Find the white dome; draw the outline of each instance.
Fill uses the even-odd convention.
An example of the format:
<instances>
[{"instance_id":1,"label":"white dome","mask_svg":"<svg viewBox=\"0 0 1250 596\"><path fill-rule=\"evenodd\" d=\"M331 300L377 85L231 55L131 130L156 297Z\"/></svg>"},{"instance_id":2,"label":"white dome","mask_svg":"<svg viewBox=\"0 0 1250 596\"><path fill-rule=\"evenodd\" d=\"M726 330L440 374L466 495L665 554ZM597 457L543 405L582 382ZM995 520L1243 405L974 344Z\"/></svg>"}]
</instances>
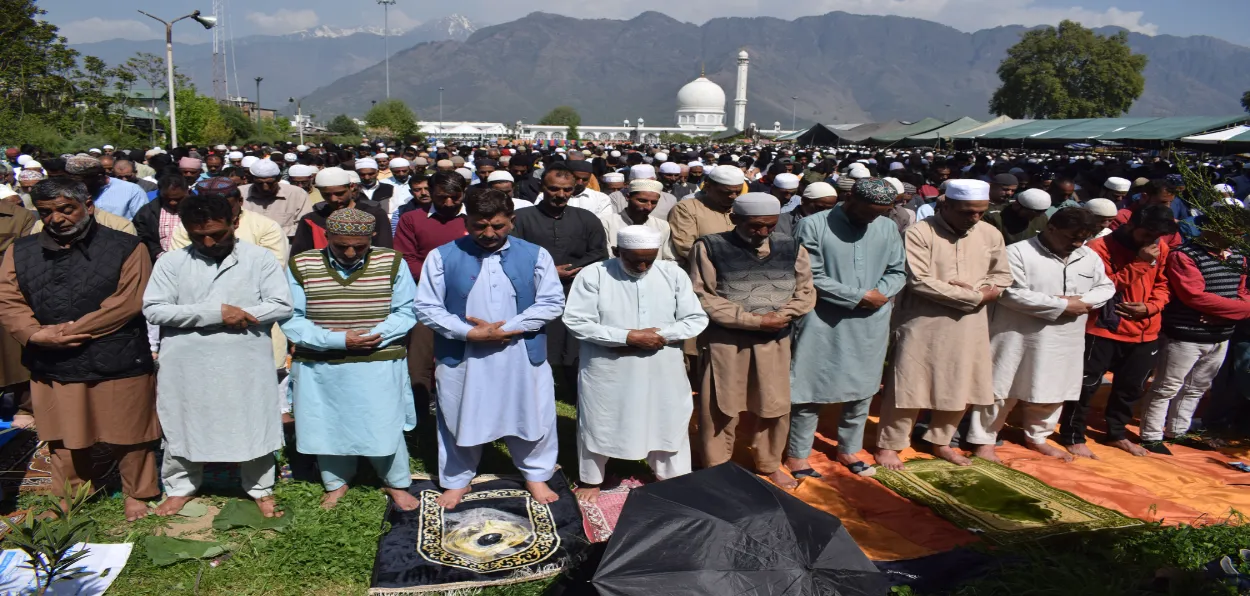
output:
<instances>
[{"instance_id":1,"label":"white dome","mask_svg":"<svg viewBox=\"0 0 1250 596\"><path fill-rule=\"evenodd\" d=\"M747 51L743 50L741 50L738 55L739 60L740 59L748 59L749 57Z\"/></svg>"},{"instance_id":2,"label":"white dome","mask_svg":"<svg viewBox=\"0 0 1250 596\"><path fill-rule=\"evenodd\" d=\"M711 112L723 113L726 101L726 95L720 86L706 78L701 76L681 88L677 94L678 112L686 111Z\"/></svg>"}]
</instances>

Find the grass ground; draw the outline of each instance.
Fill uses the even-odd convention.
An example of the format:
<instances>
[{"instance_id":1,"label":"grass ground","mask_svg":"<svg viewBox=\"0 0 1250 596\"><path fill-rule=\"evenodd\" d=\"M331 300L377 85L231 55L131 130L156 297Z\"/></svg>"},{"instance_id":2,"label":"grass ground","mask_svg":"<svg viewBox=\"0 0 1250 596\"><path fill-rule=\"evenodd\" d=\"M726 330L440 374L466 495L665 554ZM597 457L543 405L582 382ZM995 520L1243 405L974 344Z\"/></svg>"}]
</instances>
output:
<instances>
[{"instance_id":1,"label":"grass ground","mask_svg":"<svg viewBox=\"0 0 1250 596\"><path fill-rule=\"evenodd\" d=\"M318 505L323 490L315 481L280 481L275 492L280 504L294 519L284 532L246 530L214 531L201 520L148 518L133 524L125 523L120 496L95 500L86 509L97 525L94 542L134 542L131 559L109 593L116 596L323 596L366 594L387 500L376 487L354 486L333 511L322 511ZM1203 528L1149 526L1127 530L1063 536L1051 540L994 551L1002 565L981 578L957 586L942 594L953 596L1137 596L1141 595L1198 596L1237 594L1237 590L1204 578L1203 565L1226 554L1236 559L1239 548L1250 548L1250 527L1239 515ZM231 546L230 558L216 568L205 562L188 561L165 567L154 567L143 548L143 537L154 534L179 534L186 538L219 541ZM432 470L436 464L436 451L428 416L422 416L423 426L410 435L413 471ZM572 406L559 402L562 465L567 470L575 469L573 440L576 414ZM481 590L481 596L539 596L551 592L552 581ZM498 445L483 454L482 473L506 473L512 470L505 447ZM20 507L49 507L48 497L25 495ZM238 494L201 497L205 505L220 507ZM631 463L613 470L627 476L641 471ZM361 482L370 480L368 466L361 466ZM897 594L917 594L904 588ZM1250 572L1250 566L1242 564L1242 572Z\"/></svg>"}]
</instances>

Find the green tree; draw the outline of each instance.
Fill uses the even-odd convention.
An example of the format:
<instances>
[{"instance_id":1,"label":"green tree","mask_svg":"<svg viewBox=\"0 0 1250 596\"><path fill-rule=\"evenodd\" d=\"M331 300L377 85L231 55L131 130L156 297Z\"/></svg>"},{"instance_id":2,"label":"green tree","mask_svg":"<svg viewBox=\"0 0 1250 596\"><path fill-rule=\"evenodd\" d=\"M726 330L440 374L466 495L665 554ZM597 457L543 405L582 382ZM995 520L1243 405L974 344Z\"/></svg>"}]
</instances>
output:
<instances>
[{"instance_id":1,"label":"green tree","mask_svg":"<svg viewBox=\"0 0 1250 596\"><path fill-rule=\"evenodd\" d=\"M1241 104L1244 109L1248 112L1250 112L1250 91L1246 91L1243 95L1241 99Z\"/></svg>"},{"instance_id":2,"label":"green tree","mask_svg":"<svg viewBox=\"0 0 1250 596\"><path fill-rule=\"evenodd\" d=\"M240 141L248 138L255 133L255 123L240 108L230 105L222 105L220 108L220 113L225 124L230 130L232 136L231 141Z\"/></svg>"},{"instance_id":3,"label":"green tree","mask_svg":"<svg viewBox=\"0 0 1250 596\"><path fill-rule=\"evenodd\" d=\"M332 119L327 126L328 131L337 135L349 135L359 137L361 132L359 126L354 119L344 114L340 114Z\"/></svg>"},{"instance_id":4,"label":"green tree","mask_svg":"<svg viewBox=\"0 0 1250 596\"><path fill-rule=\"evenodd\" d=\"M67 109L73 104L74 94L70 78L78 53L67 46L65 38L58 35L58 28L40 18L47 12L37 7L34 0L8 0L0 12L0 30L4 33L5 51L0 54L0 96L3 100L3 110L14 112L19 121L29 113L48 121L56 121L63 126L73 124L72 110Z\"/></svg>"},{"instance_id":5,"label":"green tree","mask_svg":"<svg viewBox=\"0 0 1250 596\"><path fill-rule=\"evenodd\" d=\"M228 141L233 132L222 114L221 108L213 98L198 94L193 85L176 90L177 126L179 144L190 144L203 145ZM168 129L168 119L166 125Z\"/></svg>"},{"instance_id":6,"label":"green tree","mask_svg":"<svg viewBox=\"0 0 1250 596\"><path fill-rule=\"evenodd\" d=\"M581 118L577 110L569 106L557 106L540 119L538 125L562 125L567 127L566 134L566 139L573 140L579 138L580 135L578 129L581 122Z\"/></svg>"},{"instance_id":7,"label":"green tree","mask_svg":"<svg viewBox=\"0 0 1250 596\"><path fill-rule=\"evenodd\" d=\"M1147 62L1146 56L1132 53L1124 31L1112 36L1101 36L1073 21L1063 20L1058 28L1048 27L1026 32L1018 43L1008 50L1008 57L999 65L998 74L1002 83L992 96L989 106L992 113L1016 118L1080 118L1117 117L1128 111L1144 89L1145 80L1142 74Z\"/></svg>"},{"instance_id":8,"label":"green tree","mask_svg":"<svg viewBox=\"0 0 1250 596\"><path fill-rule=\"evenodd\" d=\"M364 118L368 127L380 133L405 141L418 134L420 130L416 115L405 103L397 99L388 99L380 102L371 108Z\"/></svg>"}]
</instances>

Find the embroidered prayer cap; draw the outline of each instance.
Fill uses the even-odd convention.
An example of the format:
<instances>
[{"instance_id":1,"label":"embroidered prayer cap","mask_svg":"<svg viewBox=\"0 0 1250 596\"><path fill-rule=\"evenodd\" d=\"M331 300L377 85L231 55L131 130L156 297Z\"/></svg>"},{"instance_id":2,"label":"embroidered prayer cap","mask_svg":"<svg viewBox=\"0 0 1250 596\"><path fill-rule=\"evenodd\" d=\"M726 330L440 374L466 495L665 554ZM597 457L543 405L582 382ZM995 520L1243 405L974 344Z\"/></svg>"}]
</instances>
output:
<instances>
[{"instance_id":1,"label":"embroidered prayer cap","mask_svg":"<svg viewBox=\"0 0 1250 596\"><path fill-rule=\"evenodd\" d=\"M800 180L797 175L789 173L780 173L775 176L772 183L773 187L784 190L794 190L798 188Z\"/></svg>"},{"instance_id":2,"label":"embroidered prayer cap","mask_svg":"<svg viewBox=\"0 0 1250 596\"><path fill-rule=\"evenodd\" d=\"M916 194L917 190L915 186L911 183L903 182L903 193L906 194L912 195Z\"/></svg>"},{"instance_id":3,"label":"embroidered prayer cap","mask_svg":"<svg viewBox=\"0 0 1250 596\"><path fill-rule=\"evenodd\" d=\"M227 158L231 160L242 160L244 157L243 153L239 151L231 151L227 154Z\"/></svg>"},{"instance_id":4,"label":"embroidered prayer cap","mask_svg":"<svg viewBox=\"0 0 1250 596\"><path fill-rule=\"evenodd\" d=\"M892 185L883 179L875 178L865 178L855 181L851 191L854 198L878 205L892 205L899 194Z\"/></svg>"},{"instance_id":5,"label":"embroidered prayer cap","mask_svg":"<svg viewBox=\"0 0 1250 596\"><path fill-rule=\"evenodd\" d=\"M659 170L660 174L680 174L681 170L679 165L674 162L670 162L666 161L660 165Z\"/></svg>"},{"instance_id":6,"label":"embroidered prayer cap","mask_svg":"<svg viewBox=\"0 0 1250 596\"><path fill-rule=\"evenodd\" d=\"M212 177L200 181L194 186L199 194L219 194L226 195L231 194L237 189L237 185L228 177Z\"/></svg>"},{"instance_id":7,"label":"embroidered prayer cap","mask_svg":"<svg viewBox=\"0 0 1250 596\"><path fill-rule=\"evenodd\" d=\"M1107 199L1101 198L1095 198L1085 203L1085 208L1098 217L1115 217L1118 212L1115 203Z\"/></svg>"},{"instance_id":8,"label":"embroidered prayer cap","mask_svg":"<svg viewBox=\"0 0 1250 596\"><path fill-rule=\"evenodd\" d=\"M406 159L401 157L393 159L389 162L389 166L391 169L400 168L407 168L411 167L411 163Z\"/></svg>"},{"instance_id":9,"label":"embroidered prayer cap","mask_svg":"<svg viewBox=\"0 0 1250 596\"><path fill-rule=\"evenodd\" d=\"M278 177L281 173L280 167L275 162L268 160L258 160L249 166L249 171L254 177L261 178L269 178Z\"/></svg>"},{"instance_id":10,"label":"embroidered prayer cap","mask_svg":"<svg viewBox=\"0 0 1250 596\"><path fill-rule=\"evenodd\" d=\"M663 192L663 184L655 180L645 179L636 179L629 182L628 193L631 194L638 192L653 192L658 194Z\"/></svg>"},{"instance_id":11,"label":"embroidered prayer cap","mask_svg":"<svg viewBox=\"0 0 1250 596\"><path fill-rule=\"evenodd\" d=\"M467 181L471 181L474 174L473 171L466 167L460 167L454 171L459 174Z\"/></svg>"},{"instance_id":12,"label":"embroidered prayer cap","mask_svg":"<svg viewBox=\"0 0 1250 596\"><path fill-rule=\"evenodd\" d=\"M339 186L346 186L350 184L350 177L347 171L337 167L332 167L323 169L315 175L315 185L321 188Z\"/></svg>"},{"instance_id":13,"label":"embroidered prayer cap","mask_svg":"<svg viewBox=\"0 0 1250 596\"><path fill-rule=\"evenodd\" d=\"M489 174L487 178L487 183L499 182L503 181L514 182L515 180L513 176L509 172L502 170L497 170Z\"/></svg>"},{"instance_id":14,"label":"embroidered prayer cap","mask_svg":"<svg viewBox=\"0 0 1250 596\"><path fill-rule=\"evenodd\" d=\"M1118 177L1109 177L1105 182L1104 187L1115 192L1126 193L1130 191L1132 183L1126 179Z\"/></svg>"},{"instance_id":15,"label":"embroidered prayer cap","mask_svg":"<svg viewBox=\"0 0 1250 596\"><path fill-rule=\"evenodd\" d=\"M283 157L283 161L287 163L294 163L297 159L297 155L293 153L285 153Z\"/></svg>"},{"instance_id":16,"label":"embroidered prayer cap","mask_svg":"<svg viewBox=\"0 0 1250 596\"><path fill-rule=\"evenodd\" d=\"M193 169L198 170L202 168L202 162L201 160L189 157L184 157L179 160L178 165L179 169Z\"/></svg>"},{"instance_id":17,"label":"embroidered prayer cap","mask_svg":"<svg viewBox=\"0 0 1250 596\"><path fill-rule=\"evenodd\" d=\"M301 144L296 147L296 151L300 153L308 152L309 148L309 147L305 145Z\"/></svg>"},{"instance_id":18,"label":"embroidered prayer cap","mask_svg":"<svg viewBox=\"0 0 1250 596\"><path fill-rule=\"evenodd\" d=\"M251 166L262 160L256 156L244 156L240 164L241 166L250 170Z\"/></svg>"},{"instance_id":19,"label":"embroidered prayer cap","mask_svg":"<svg viewBox=\"0 0 1250 596\"><path fill-rule=\"evenodd\" d=\"M377 161L372 158L363 158L355 161L355 170L358 171L366 169L378 170L379 168Z\"/></svg>"},{"instance_id":20,"label":"embroidered prayer cap","mask_svg":"<svg viewBox=\"0 0 1250 596\"><path fill-rule=\"evenodd\" d=\"M1019 203L1024 208L1036 211L1043 211L1052 206L1052 201L1049 193L1041 189L1035 188L1031 188L1020 193L1015 196L1015 202Z\"/></svg>"},{"instance_id":21,"label":"embroidered prayer cap","mask_svg":"<svg viewBox=\"0 0 1250 596\"><path fill-rule=\"evenodd\" d=\"M855 163L850 166L847 174L850 178L857 179L869 178L871 174L867 167L860 163Z\"/></svg>"},{"instance_id":22,"label":"embroidered prayer cap","mask_svg":"<svg viewBox=\"0 0 1250 596\"><path fill-rule=\"evenodd\" d=\"M38 170L24 169L18 174L17 178L19 181L26 180L34 180L36 181L41 180L45 177L42 172Z\"/></svg>"},{"instance_id":23,"label":"embroidered prayer cap","mask_svg":"<svg viewBox=\"0 0 1250 596\"><path fill-rule=\"evenodd\" d=\"M84 155L76 155L67 159L65 169L66 173L73 175L78 175L87 173L93 169L98 168L102 169L102 163L96 158Z\"/></svg>"},{"instance_id":24,"label":"embroidered prayer cap","mask_svg":"<svg viewBox=\"0 0 1250 596\"><path fill-rule=\"evenodd\" d=\"M331 234L349 236L373 236L376 220L375 216L361 210L353 208L344 208L334 211L326 220L326 233Z\"/></svg>"},{"instance_id":25,"label":"embroidered prayer cap","mask_svg":"<svg viewBox=\"0 0 1250 596\"><path fill-rule=\"evenodd\" d=\"M630 175L631 179L654 179L656 176L656 172L653 166L646 164L639 164L631 167L630 170Z\"/></svg>"},{"instance_id":26,"label":"embroidered prayer cap","mask_svg":"<svg viewBox=\"0 0 1250 596\"><path fill-rule=\"evenodd\" d=\"M768 193L753 192L741 195L735 199L732 210L734 214L742 216L759 216L780 215L781 203L776 197Z\"/></svg>"},{"instance_id":27,"label":"embroidered prayer cap","mask_svg":"<svg viewBox=\"0 0 1250 596\"><path fill-rule=\"evenodd\" d=\"M662 236L660 232L649 227L641 225L630 225L618 231L616 240L618 248L625 249L634 249L638 250L659 249L662 244Z\"/></svg>"},{"instance_id":28,"label":"embroidered prayer cap","mask_svg":"<svg viewBox=\"0 0 1250 596\"><path fill-rule=\"evenodd\" d=\"M654 159L658 161L668 161L668 154L664 152L658 152L654 155Z\"/></svg>"},{"instance_id":29,"label":"embroidered prayer cap","mask_svg":"<svg viewBox=\"0 0 1250 596\"><path fill-rule=\"evenodd\" d=\"M802 196L805 199L814 200L831 196L836 196L837 192L832 185L826 182L815 182L807 186L804 190Z\"/></svg>"},{"instance_id":30,"label":"embroidered prayer cap","mask_svg":"<svg viewBox=\"0 0 1250 596\"><path fill-rule=\"evenodd\" d=\"M966 179L954 179L946 181L947 186L945 192L947 200L973 201L989 201L989 183L980 180Z\"/></svg>"},{"instance_id":31,"label":"embroidered prayer cap","mask_svg":"<svg viewBox=\"0 0 1250 596\"><path fill-rule=\"evenodd\" d=\"M614 172L610 172L602 175L602 181L605 183L611 183L624 182L625 180L624 175L620 173Z\"/></svg>"},{"instance_id":32,"label":"embroidered prayer cap","mask_svg":"<svg viewBox=\"0 0 1250 596\"><path fill-rule=\"evenodd\" d=\"M741 186L745 181L745 177L741 169L730 165L718 166L705 175L714 183L730 186Z\"/></svg>"}]
</instances>

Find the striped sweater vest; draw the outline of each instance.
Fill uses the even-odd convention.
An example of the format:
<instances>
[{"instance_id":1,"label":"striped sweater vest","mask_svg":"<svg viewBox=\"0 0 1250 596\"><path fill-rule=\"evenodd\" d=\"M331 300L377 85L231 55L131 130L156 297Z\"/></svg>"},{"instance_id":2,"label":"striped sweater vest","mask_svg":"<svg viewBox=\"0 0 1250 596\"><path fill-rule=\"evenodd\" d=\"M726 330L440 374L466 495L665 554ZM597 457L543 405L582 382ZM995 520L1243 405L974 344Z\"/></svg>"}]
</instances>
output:
<instances>
[{"instance_id":1,"label":"striped sweater vest","mask_svg":"<svg viewBox=\"0 0 1250 596\"><path fill-rule=\"evenodd\" d=\"M368 331L384 321L390 315L393 287L400 267L404 266L400 253L390 249L372 247L365 259L364 265L345 278L331 266L327 249L305 251L291 258L290 269L306 295L305 317L322 328ZM343 363L398 360L406 357L406 347L401 341L368 353L359 353L342 350L314 350L297 346L293 358L298 361Z\"/></svg>"},{"instance_id":2,"label":"striped sweater vest","mask_svg":"<svg viewBox=\"0 0 1250 596\"><path fill-rule=\"evenodd\" d=\"M1168 338L1183 341L1205 343L1216 343L1224 341L1232 337L1236 324L1232 322L1212 322L1200 312L1186 305L1180 300L1174 297L1166 306L1163 312L1162 327ZM1200 246L1191 243L1187 243L1176 249L1191 258L1202 275L1204 282L1204 292L1235 300L1239 294L1242 274L1237 264L1223 262ZM1233 256L1234 262L1241 257Z\"/></svg>"}]
</instances>

